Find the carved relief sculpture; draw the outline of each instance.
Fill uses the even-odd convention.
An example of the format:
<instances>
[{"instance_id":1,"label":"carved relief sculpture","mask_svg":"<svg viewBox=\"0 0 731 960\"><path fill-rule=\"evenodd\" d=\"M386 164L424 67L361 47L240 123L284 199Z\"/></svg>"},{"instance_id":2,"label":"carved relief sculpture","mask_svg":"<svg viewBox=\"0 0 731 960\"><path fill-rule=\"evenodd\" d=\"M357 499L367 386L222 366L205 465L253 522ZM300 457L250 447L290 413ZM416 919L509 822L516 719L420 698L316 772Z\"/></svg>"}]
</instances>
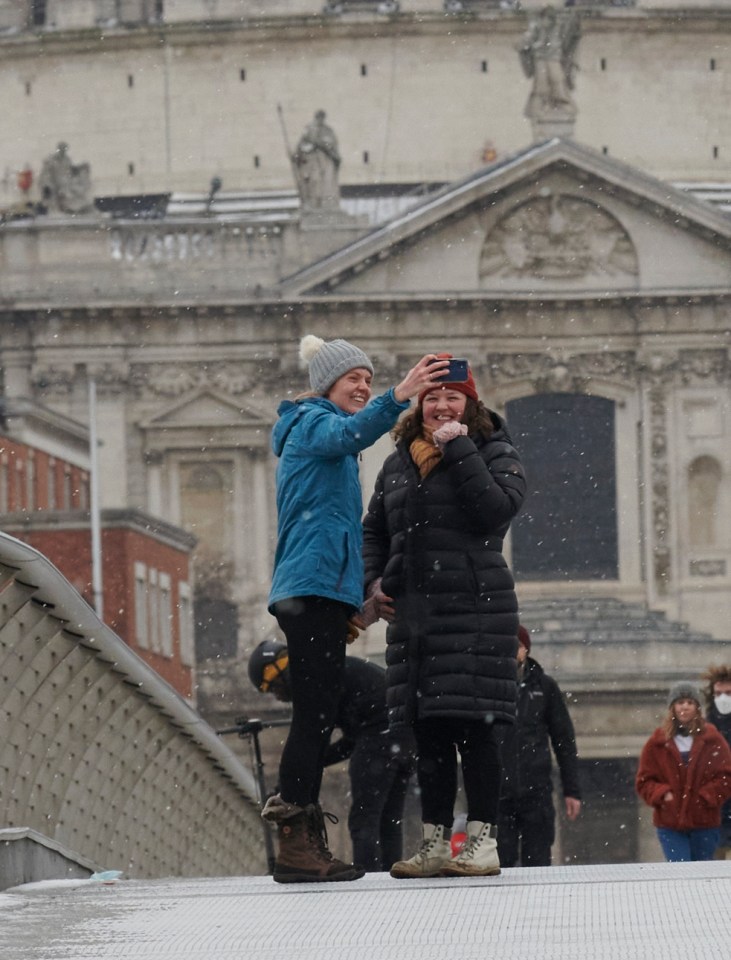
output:
<instances>
[{"instance_id":1,"label":"carved relief sculpture","mask_svg":"<svg viewBox=\"0 0 731 960\"><path fill-rule=\"evenodd\" d=\"M486 236L480 259L479 274L481 280L495 277L569 280L596 277L604 284L612 277L616 286L635 284L638 273L638 263L634 246L621 224L607 211L588 201L544 189L541 194L512 209Z\"/></svg>"},{"instance_id":2,"label":"carved relief sculpture","mask_svg":"<svg viewBox=\"0 0 731 960\"><path fill-rule=\"evenodd\" d=\"M91 192L90 164L86 163L76 165L72 163L68 153L68 145L61 141L54 152L44 160L39 179L39 186L42 201L50 213L79 214L88 213L93 210L93 198Z\"/></svg>"}]
</instances>

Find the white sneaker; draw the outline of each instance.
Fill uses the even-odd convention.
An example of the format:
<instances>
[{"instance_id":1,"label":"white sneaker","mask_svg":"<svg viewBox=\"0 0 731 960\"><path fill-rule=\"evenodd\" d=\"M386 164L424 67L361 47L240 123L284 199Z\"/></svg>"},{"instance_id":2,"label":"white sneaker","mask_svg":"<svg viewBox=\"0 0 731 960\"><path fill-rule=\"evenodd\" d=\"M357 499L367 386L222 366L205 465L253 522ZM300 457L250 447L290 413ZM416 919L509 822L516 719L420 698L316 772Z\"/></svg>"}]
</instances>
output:
<instances>
[{"instance_id":1,"label":"white sneaker","mask_svg":"<svg viewBox=\"0 0 731 960\"><path fill-rule=\"evenodd\" d=\"M441 825L434 825L425 823L422 827L423 835L422 842L416 854L411 859L399 861L392 866L390 872L391 876L398 879L413 878L422 878L439 876L446 864L450 862L451 850L450 841L444 837L445 827Z\"/></svg>"},{"instance_id":2,"label":"white sneaker","mask_svg":"<svg viewBox=\"0 0 731 960\"><path fill-rule=\"evenodd\" d=\"M492 876L499 875L501 871L497 850L497 828L490 824L477 821L472 821L467 823L467 839L462 849L457 856L443 867L442 876Z\"/></svg>"}]
</instances>

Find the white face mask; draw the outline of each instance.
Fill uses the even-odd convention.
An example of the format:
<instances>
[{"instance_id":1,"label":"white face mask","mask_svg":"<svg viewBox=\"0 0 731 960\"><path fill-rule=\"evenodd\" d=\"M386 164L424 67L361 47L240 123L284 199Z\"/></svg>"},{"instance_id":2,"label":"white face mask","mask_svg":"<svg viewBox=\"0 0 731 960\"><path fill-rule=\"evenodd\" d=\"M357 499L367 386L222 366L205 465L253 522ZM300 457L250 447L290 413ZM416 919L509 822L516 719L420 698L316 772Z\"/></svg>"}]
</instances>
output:
<instances>
[{"instance_id":1,"label":"white face mask","mask_svg":"<svg viewBox=\"0 0 731 960\"><path fill-rule=\"evenodd\" d=\"M731 694L727 693L723 693L714 697L714 702L718 712L722 715L727 715L731 713Z\"/></svg>"}]
</instances>

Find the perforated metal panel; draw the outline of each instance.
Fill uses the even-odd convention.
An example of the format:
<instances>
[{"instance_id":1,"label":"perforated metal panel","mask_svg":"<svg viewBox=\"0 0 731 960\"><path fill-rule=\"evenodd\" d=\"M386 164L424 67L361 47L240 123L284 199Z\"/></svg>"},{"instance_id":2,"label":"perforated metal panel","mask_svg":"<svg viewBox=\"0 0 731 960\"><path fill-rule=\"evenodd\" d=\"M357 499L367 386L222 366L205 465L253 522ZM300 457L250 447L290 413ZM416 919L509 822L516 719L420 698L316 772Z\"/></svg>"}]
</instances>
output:
<instances>
[{"instance_id":1,"label":"perforated metal panel","mask_svg":"<svg viewBox=\"0 0 731 960\"><path fill-rule=\"evenodd\" d=\"M45 558L26 545L0 534L0 754L0 826L31 827L103 867L121 869L129 877L196 876L266 873L266 858L252 775L187 704L98 619L75 590Z\"/></svg>"}]
</instances>

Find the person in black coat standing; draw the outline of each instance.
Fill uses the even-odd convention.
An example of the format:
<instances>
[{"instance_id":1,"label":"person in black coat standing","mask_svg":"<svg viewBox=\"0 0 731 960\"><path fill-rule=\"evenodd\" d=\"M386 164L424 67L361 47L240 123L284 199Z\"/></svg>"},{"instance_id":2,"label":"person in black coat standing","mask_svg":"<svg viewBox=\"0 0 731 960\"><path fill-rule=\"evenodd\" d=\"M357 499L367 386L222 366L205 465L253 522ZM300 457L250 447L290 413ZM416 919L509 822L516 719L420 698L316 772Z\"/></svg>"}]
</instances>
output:
<instances>
[{"instance_id":1,"label":"person in black coat standing","mask_svg":"<svg viewBox=\"0 0 731 960\"><path fill-rule=\"evenodd\" d=\"M445 875L493 875L500 872L495 839L500 779L500 761L493 726L514 721L516 693L517 607L513 578L502 553L503 540L524 499L526 486L522 466L501 418L480 403L472 374L463 382L445 382L420 394L418 404L395 428L396 450L384 463L363 524L366 591L388 623L386 652L389 718L392 725L412 725L417 743L417 772L421 797L423 840L414 857L394 864L390 873L397 878ZM468 840L453 860L449 844L457 789L457 751L460 755L468 809Z\"/></svg>"},{"instance_id":2,"label":"person in black coat standing","mask_svg":"<svg viewBox=\"0 0 731 960\"><path fill-rule=\"evenodd\" d=\"M555 838L555 815L553 792L551 746L557 759L567 818L574 822L581 810L577 752L574 727L561 691L555 680L544 672L539 663L530 656L530 636L526 628L521 625L518 632L518 699L516 725L501 728L501 754L503 766L503 779L498 826L498 846L500 861L505 866L549 866L551 862L551 848Z\"/></svg>"},{"instance_id":3,"label":"person in black coat standing","mask_svg":"<svg viewBox=\"0 0 731 960\"><path fill-rule=\"evenodd\" d=\"M386 690L385 671L375 663L347 655L345 659L342 689L338 698L334 726L341 731L341 737L328 745L323 762L324 768L348 759L351 787L351 803L348 824L353 850L353 859L363 870L375 872L387 870L402 854L402 842L404 807L410 780L415 768L415 747L409 731L389 730L386 708ZM250 680L258 690L271 694L281 702L290 703L292 698L289 670L289 659L286 644L267 639L252 652L248 666Z\"/></svg>"},{"instance_id":4,"label":"person in black coat standing","mask_svg":"<svg viewBox=\"0 0 731 960\"><path fill-rule=\"evenodd\" d=\"M714 725L731 746L731 665L711 666L704 677L707 683L705 690L707 705L706 719ZM721 832L719 844L713 859L731 859L731 800L727 800L722 809Z\"/></svg>"}]
</instances>

